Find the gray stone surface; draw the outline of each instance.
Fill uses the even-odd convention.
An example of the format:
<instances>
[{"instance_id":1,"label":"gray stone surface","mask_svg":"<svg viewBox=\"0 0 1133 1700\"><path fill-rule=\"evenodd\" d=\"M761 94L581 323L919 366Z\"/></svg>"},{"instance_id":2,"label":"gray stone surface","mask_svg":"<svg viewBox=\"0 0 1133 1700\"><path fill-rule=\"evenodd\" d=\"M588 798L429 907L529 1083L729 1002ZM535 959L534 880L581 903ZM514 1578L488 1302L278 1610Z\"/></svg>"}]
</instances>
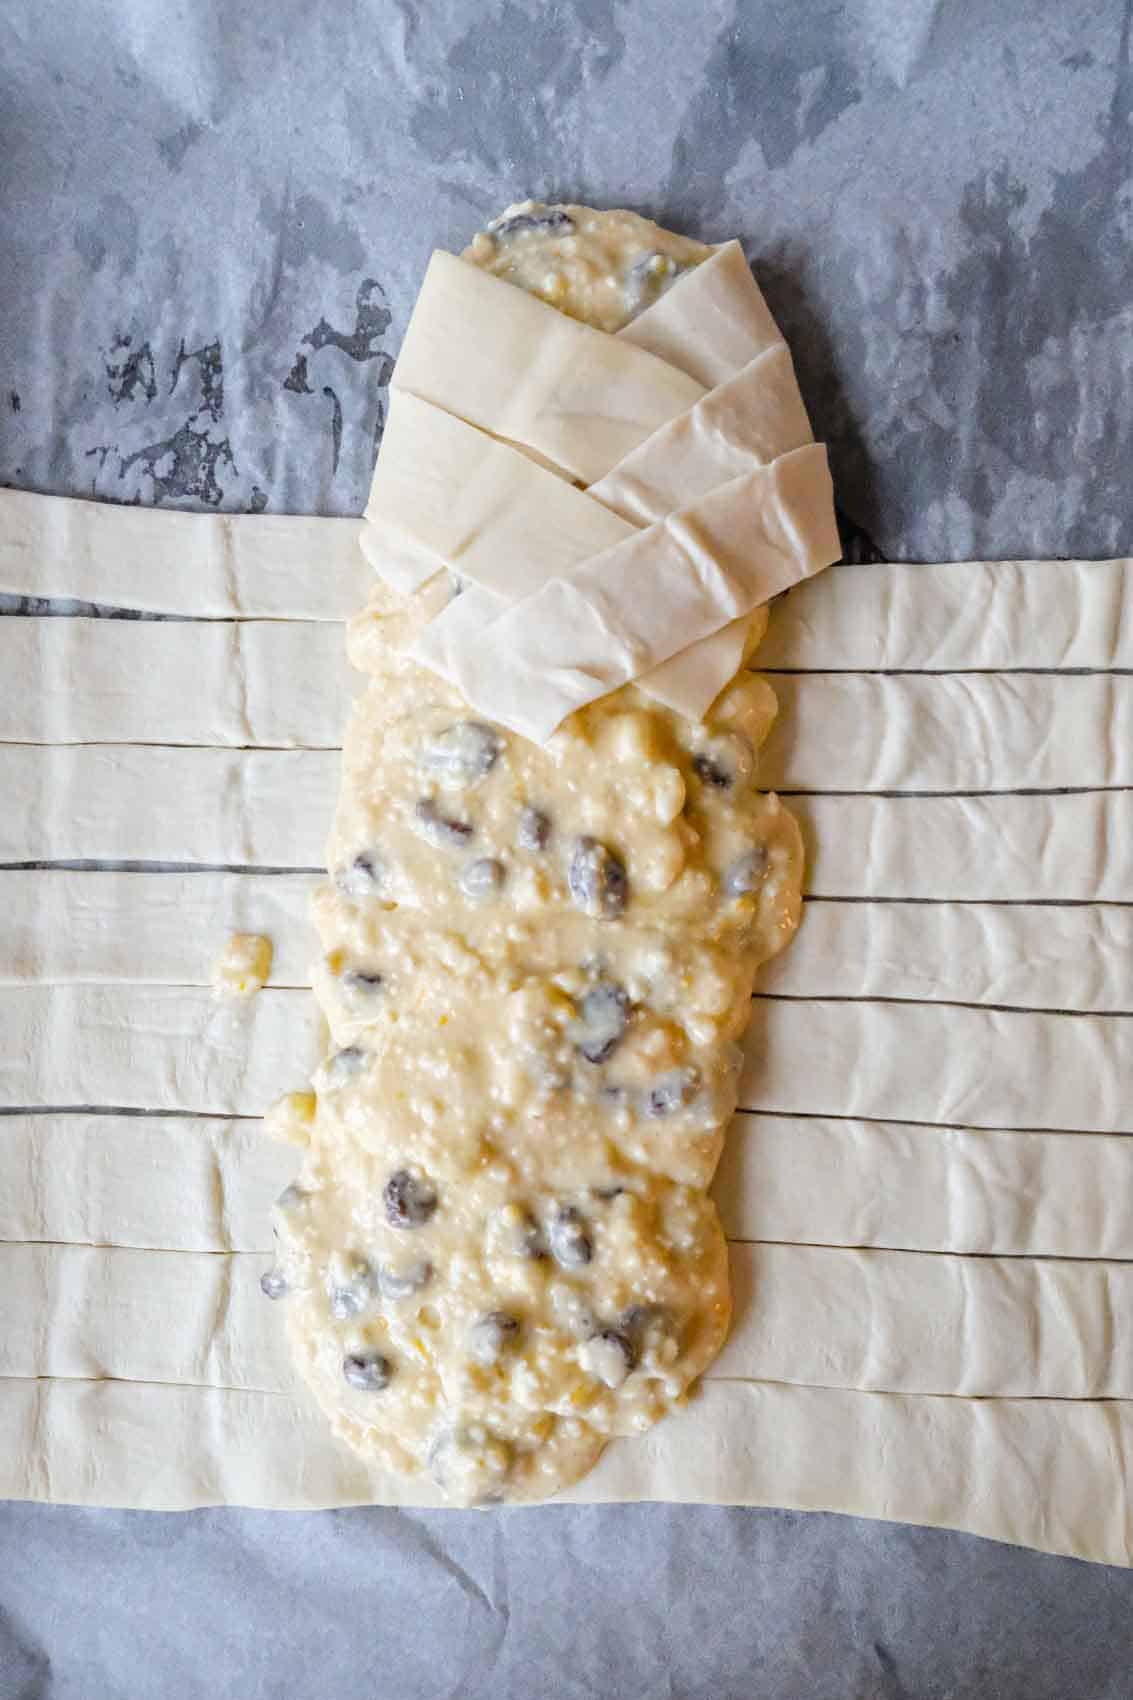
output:
<instances>
[{"instance_id":1,"label":"gray stone surface","mask_svg":"<svg viewBox=\"0 0 1133 1700\"><path fill-rule=\"evenodd\" d=\"M1129 290L1133 97L1129 8L1106 0L705 0L245 0L77 0L56 7L6 0L0 7L0 483L178 506L348 513L361 509L383 417L384 387L430 247L457 246L504 204L527 193L633 206L710 240L739 233L794 348L818 433L829 440L842 510L892 559L1119 553L1133 548L1133 307ZM174 1517L11 1505L0 1509L0 1700L332 1696L337 1700L592 1696L602 1700L1127 1700L1133 1690L1133 1576L940 1533L790 1513L648 1507L448 1515L361 1511L299 1516L217 1511Z\"/></svg>"}]
</instances>

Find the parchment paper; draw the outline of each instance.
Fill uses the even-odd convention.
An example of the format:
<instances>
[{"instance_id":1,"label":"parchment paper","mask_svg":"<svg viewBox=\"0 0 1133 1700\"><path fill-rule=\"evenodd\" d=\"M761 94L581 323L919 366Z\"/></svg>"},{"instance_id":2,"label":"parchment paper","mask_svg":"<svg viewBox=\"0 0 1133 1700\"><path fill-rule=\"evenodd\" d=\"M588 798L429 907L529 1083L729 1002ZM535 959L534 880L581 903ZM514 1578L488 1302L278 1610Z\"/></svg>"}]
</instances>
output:
<instances>
[{"instance_id":1,"label":"parchment paper","mask_svg":"<svg viewBox=\"0 0 1133 1700\"><path fill-rule=\"evenodd\" d=\"M828 439L841 507L859 529L850 549L898 558L1126 553L1133 545L1128 483L1132 429L1128 209L1131 88L1128 17L1113 3L932 0L677 5L671 0L467 0L163 5L137 0L49 8L8 0L0 17L0 481L36 489L188 506L352 514L364 504L389 368L430 247L460 247L476 224L525 192L632 205L709 240L740 232L794 352L817 435ZM176 1518L13 1505L0 1512L0 1696L418 1696L713 1696L715 1700L932 1700L935 1696L1127 1700L1133 1577L960 1537L825 1517L672 1507L564 1508L471 1516L360 1511L304 1516L209 1512Z\"/></svg>"}]
</instances>

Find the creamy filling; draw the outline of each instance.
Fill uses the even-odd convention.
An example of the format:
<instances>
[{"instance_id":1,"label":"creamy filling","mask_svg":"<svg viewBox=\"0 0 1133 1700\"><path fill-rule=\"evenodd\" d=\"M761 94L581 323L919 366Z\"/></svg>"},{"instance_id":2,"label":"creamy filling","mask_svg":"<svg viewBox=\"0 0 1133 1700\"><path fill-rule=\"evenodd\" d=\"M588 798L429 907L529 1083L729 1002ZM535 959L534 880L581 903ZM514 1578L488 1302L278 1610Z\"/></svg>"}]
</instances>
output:
<instances>
[{"instance_id":1,"label":"creamy filling","mask_svg":"<svg viewBox=\"0 0 1133 1700\"><path fill-rule=\"evenodd\" d=\"M310 1099L291 1099L277 1125L306 1147L301 1171L277 1205L278 1262L263 1283L269 1298L287 1298L293 1355L338 1434L361 1452L402 1471L426 1470L455 1504L543 1498L588 1470L609 1437L643 1432L683 1398L724 1341L730 1310L725 1241L707 1192L736 1100L739 1054L757 964L784 945L798 920L802 848L793 818L756 786L757 753L776 711L770 686L745 671L722 693L703 724L692 724L628 687L573 715L543 748L473 717L454 689L407 658L406 646L453 590L437 580L406 601L379 585L350 630L351 659L371 678L346 731L341 796L314 916L324 952L314 983L332 1039ZM683 267L708 253L628 213L526 205L512 209L474 241L466 257L602 329L617 330Z\"/></svg>"}]
</instances>

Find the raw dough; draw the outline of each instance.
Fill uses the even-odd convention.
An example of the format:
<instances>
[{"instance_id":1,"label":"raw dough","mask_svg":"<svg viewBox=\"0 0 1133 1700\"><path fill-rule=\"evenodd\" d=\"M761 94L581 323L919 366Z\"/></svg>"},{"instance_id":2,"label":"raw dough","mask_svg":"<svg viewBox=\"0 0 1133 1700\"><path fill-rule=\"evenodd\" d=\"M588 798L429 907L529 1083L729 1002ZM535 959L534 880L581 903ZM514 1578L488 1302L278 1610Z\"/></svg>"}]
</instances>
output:
<instances>
[{"instance_id":1,"label":"raw dough","mask_svg":"<svg viewBox=\"0 0 1133 1700\"><path fill-rule=\"evenodd\" d=\"M163 744L337 748L356 681L342 653L342 626L333 621L271 621L158 622L101 618L0 618L0 672L7 682L0 719L0 739L7 742L73 744L148 742L159 727Z\"/></svg>"},{"instance_id":2,"label":"raw dough","mask_svg":"<svg viewBox=\"0 0 1133 1700\"><path fill-rule=\"evenodd\" d=\"M196 749L126 744L89 746L0 746L0 792L9 802L0 816L0 861L159 861L191 866L318 869L323 865L326 821L334 805L340 765L338 752Z\"/></svg>"},{"instance_id":3,"label":"raw dough","mask_svg":"<svg viewBox=\"0 0 1133 1700\"><path fill-rule=\"evenodd\" d=\"M776 1113L902 1118L947 1125L1133 1133L1133 1112L1128 1087L1133 1061L1133 1017L1014 1012L929 1004L846 1001L784 1001L757 996L744 1044L746 1061L740 1089L742 1107Z\"/></svg>"},{"instance_id":4,"label":"raw dough","mask_svg":"<svg viewBox=\"0 0 1133 1700\"><path fill-rule=\"evenodd\" d=\"M1049 560L841 566L813 586L797 586L777 610L759 661L766 668L931 670L1133 668L1133 570L1125 559L1094 562Z\"/></svg>"},{"instance_id":5,"label":"raw dough","mask_svg":"<svg viewBox=\"0 0 1133 1700\"><path fill-rule=\"evenodd\" d=\"M829 674L772 677L781 713L760 758L759 784L783 792L973 792L1027 789L1128 787L1133 783L1133 676L1109 673L1086 676L1014 673L931 675Z\"/></svg>"},{"instance_id":6,"label":"raw dough","mask_svg":"<svg viewBox=\"0 0 1133 1700\"><path fill-rule=\"evenodd\" d=\"M730 1130L713 1190L726 1232L730 1238L997 1255L1133 1259L1133 1141L1125 1135L996 1131L849 1119L740 1114Z\"/></svg>"},{"instance_id":7,"label":"raw dough","mask_svg":"<svg viewBox=\"0 0 1133 1700\"><path fill-rule=\"evenodd\" d=\"M1109 904L841 902L812 899L805 905L800 930L789 951L769 962L759 984L765 993L811 998L838 997L941 1001L1082 1012L1133 1013L1133 906Z\"/></svg>"},{"instance_id":8,"label":"raw dough","mask_svg":"<svg viewBox=\"0 0 1133 1700\"><path fill-rule=\"evenodd\" d=\"M64 984L51 986L0 986L0 1023L6 1036L0 1062L0 1106L117 1106L229 1115L259 1115L281 1090L302 1086L318 1059L320 1035L310 1000L303 992L271 989L244 1003L223 1002L205 987Z\"/></svg>"},{"instance_id":9,"label":"raw dough","mask_svg":"<svg viewBox=\"0 0 1133 1700\"><path fill-rule=\"evenodd\" d=\"M113 981L201 986L208 982L210 963L202 941L234 931L266 933L273 938L273 986L308 986L315 941L308 924L308 909L317 876L298 874L167 873L86 871L49 869L3 871L6 910L4 948L0 956L0 982Z\"/></svg>"},{"instance_id":10,"label":"raw dough","mask_svg":"<svg viewBox=\"0 0 1133 1700\"><path fill-rule=\"evenodd\" d=\"M369 588L369 569L358 548L356 520L198 514L53 497L0 489L0 590L37 597L75 598L109 607L218 618L246 617L342 620L352 612Z\"/></svg>"},{"instance_id":11,"label":"raw dough","mask_svg":"<svg viewBox=\"0 0 1133 1700\"><path fill-rule=\"evenodd\" d=\"M148 1247L178 1251L266 1251L271 1243L269 1205L293 1176L298 1160L295 1150L264 1138L261 1121L177 1116L139 1116L51 1112L0 1117L0 1242L48 1241L74 1245Z\"/></svg>"},{"instance_id":12,"label":"raw dough","mask_svg":"<svg viewBox=\"0 0 1133 1700\"><path fill-rule=\"evenodd\" d=\"M1045 1550L1116 1564L1133 1565L1133 1406L1130 1402L937 1398L714 1382L684 1411L633 1442L615 1442L591 1474L561 1496L565 1502L601 1503L652 1499L825 1510L954 1528ZM93 1504L179 1509L212 1504L308 1508L354 1504L437 1504L439 1495L426 1479L370 1469L331 1438L311 1405L275 1395L101 1381L0 1382L0 1494Z\"/></svg>"}]
</instances>

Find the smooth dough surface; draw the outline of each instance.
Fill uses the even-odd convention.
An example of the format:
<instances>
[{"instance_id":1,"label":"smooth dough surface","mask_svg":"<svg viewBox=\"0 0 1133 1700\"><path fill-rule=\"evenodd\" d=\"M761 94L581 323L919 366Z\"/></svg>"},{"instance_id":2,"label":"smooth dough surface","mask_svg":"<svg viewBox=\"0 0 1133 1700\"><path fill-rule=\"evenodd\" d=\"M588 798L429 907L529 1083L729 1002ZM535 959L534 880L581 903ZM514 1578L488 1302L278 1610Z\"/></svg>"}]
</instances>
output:
<instances>
[{"instance_id":1,"label":"smooth dough surface","mask_svg":"<svg viewBox=\"0 0 1133 1700\"><path fill-rule=\"evenodd\" d=\"M359 547L357 521L350 519L189 513L0 490L0 591L37 597L72 598L108 607L217 618L294 618L337 621L345 619L365 597L372 575Z\"/></svg>"},{"instance_id":2,"label":"smooth dough surface","mask_svg":"<svg viewBox=\"0 0 1133 1700\"><path fill-rule=\"evenodd\" d=\"M1104 673L1093 675L982 673L942 675L809 674L772 677L781 712L760 755L759 782L778 791L953 792L1129 786L1133 781L1133 675Z\"/></svg>"},{"instance_id":3,"label":"smooth dough surface","mask_svg":"<svg viewBox=\"0 0 1133 1700\"><path fill-rule=\"evenodd\" d=\"M802 923L790 950L768 963L760 976L760 991L789 996L873 998L984 1004L1065 1011L1133 1013L1133 907L1119 904L1047 904L920 902L842 902L813 899L804 907Z\"/></svg>"},{"instance_id":4,"label":"smooth dough surface","mask_svg":"<svg viewBox=\"0 0 1133 1700\"><path fill-rule=\"evenodd\" d=\"M761 667L797 669L924 669L928 670L1122 668L1133 667L1133 569L1127 559L1096 561L1037 560L922 564L841 565L817 584L797 586L777 607L760 658Z\"/></svg>"},{"instance_id":5,"label":"smooth dough surface","mask_svg":"<svg viewBox=\"0 0 1133 1700\"><path fill-rule=\"evenodd\" d=\"M1123 1401L980 1400L880 1394L750 1383L715 1383L649 1435L611 1445L597 1467L562 1498L577 1503L655 1500L815 1509L955 1528L1043 1550L1117 1564L1133 1564L1133 1405ZM428 1483L368 1468L331 1437L312 1405L277 1395L114 1382L15 1379L0 1383L0 1493L10 1497L170 1509L225 1503L299 1509L362 1503L437 1504L437 1490ZM92 1431L102 1438L97 1452L88 1443Z\"/></svg>"},{"instance_id":6,"label":"smooth dough surface","mask_svg":"<svg viewBox=\"0 0 1133 1700\"><path fill-rule=\"evenodd\" d=\"M0 1018L7 1040L0 1061L0 1105L16 1108L97 1106L190 1111L220 1115L260 1115L280 1092L304 1087L321 1054L319 1024L304 992L270 988L240 1003L218 999L205 987L65 984L0 987Z\"/></svg>"},{"instance_id":7,"label":"smooth dough surface","mask_svg":"<svg viewBox=\"0 0 1133 1700\"><path fill-rule=\"evenodd\" d=\"M1128 1087L1133 1060L1133 1016L1098 1016L1026 1012L895 1002L784 1000L757 996L745 1042L745 1065L740 1088L741 1108L778 1113L898 1118L948 1125L1133 1133L1133 1112Z\"/></svg>"},{"instance_id":8,"label":"smooth dough surface","mask_svg":"<svg viewBox=\"0 0 1133 1700\"><path fill-rule=\"evenodd\" d=\"M0 619L0 666L7 685L0 701L0 741L35 744L150 743L158 733L163 744L336 749L357 680L343 654L341 625L326 621L253 621L167 622L75 617Z\"/></svg>"},{"instance_id":9,"label":"smooth dough surface","mask_svg":"<svg viewBox=\"0 0 1133 1700\"><path fill-rule=\"evenodd\" d=\"M307 912L318 877L307 874L159 873L61 869L0 869L0 896L6 912L5 944L0 960L0 983L29 984L71 981L206 985L212 959L232 932L267 935L273 943L272 986L307 987L316 943Z\"/></svg>"},{"instance_id":10,"label":"smooth dough surface","mask_svg":"<svg viewBox=\"0 0 1133 1700\"><path fill-rule=\"evenodd\" d=\"M264 1137L260 1119L225 1120L218 1117L109 1115L58 1112L0 1117L0 1242L45 1241L69 1245L114 1246L209 1252L248 1251L264 1253L271 1248L270 1204L292 1177L300 1159L294 1148Z\"/></svg>"},{"instance_id":11,"label":"smooth dough surface","mask_svg":"<svg viewBox=\"0 0 1133 1700\"><path fill-rule=\"evenodd\" d=\"M729 1238L1009 1256L1133 1259L1133 1139L1121 1134L1004 1131L842 1118L740 1113L731 1128L713 1190Z\"/></svg>"}]
</instances>

